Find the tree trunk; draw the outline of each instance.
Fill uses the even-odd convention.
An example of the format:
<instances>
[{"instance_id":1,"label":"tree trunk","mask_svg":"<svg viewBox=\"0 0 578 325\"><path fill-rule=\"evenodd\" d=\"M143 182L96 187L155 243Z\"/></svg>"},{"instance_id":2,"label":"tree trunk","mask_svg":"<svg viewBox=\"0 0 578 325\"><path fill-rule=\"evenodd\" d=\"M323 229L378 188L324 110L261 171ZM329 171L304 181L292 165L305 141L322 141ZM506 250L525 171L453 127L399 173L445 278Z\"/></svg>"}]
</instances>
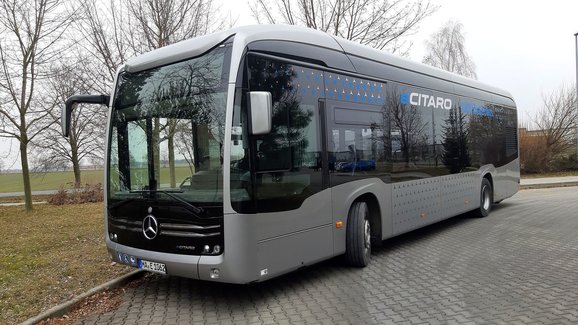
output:
<instances>
[{"instance_id":1,"label":"tree trunk","mask_svg":"<svg viewBox=\"0 0 578 325\"><path fill-rule=\"evenodd\" d=\"M78 157L78 149L77 142L75 136L75 134L71 134L70 137L71 155L71 159L73 167L74 179L74 187L76 188L80 188L81 184L81 178L80 165Z\"/></svg>"},{"instance_id":2,"label":"tree trunk","mask_svg":"<svg viewBox=\"0 0 578 325\"><path fill-rule=\"evenodd\" d=\"M154 119L153 136L153 153L154 173L157 189L161 187L160 170L161 166L160 159L160 120L158 117Z\"/></svg>"},{"instance_id":3,"label":"tree trunk","mask_svg":"<svg viewBox=\"0 0 578 325\"><path fill-rule=\"evenodd\" d=\"M405 168L409 168L410 164L410 153L409 136L407 135L402 131L401 134L401 148L400 148L402 152L405 165Z\"/></svg>"},{"instance_id":4,"label":"tree trunk","mask_svg":"<svg viewBox=\"0 0 578 325\"><path fill-rule=\"evenodd\" d=\"M81 176L80 165L78 159L73 159L72 164L73 162L73 171L75 180L74 183L74 187L76 188L80 188L81 184Z\"/></svg>"},{"instance_id":5,"label":"tree trunk","mask_svg":"<svg viewBox=\"0 0 578 325\"><path fill-rule=\"evenodd\" d=\"M168 138L168 155L169 165L170 183L170 187L172 188L176 188L175 162L174 147L174 132L172 132Z\"/></svg>"},{"instance_id":6,"label":"tree trunk","mask_svg":"<svg viewBox=\"0 0 578 325\"><path fill-rule=\"evenodd\" d=\"M32 211L33 209L31 193L31 189L29 169L27 153L27 148L28 140L25 132L22 136L20 143L20 151L21 157L22 173L24 189L25 203L25 207L26 211Z\"/></svg>"}]
</instances>

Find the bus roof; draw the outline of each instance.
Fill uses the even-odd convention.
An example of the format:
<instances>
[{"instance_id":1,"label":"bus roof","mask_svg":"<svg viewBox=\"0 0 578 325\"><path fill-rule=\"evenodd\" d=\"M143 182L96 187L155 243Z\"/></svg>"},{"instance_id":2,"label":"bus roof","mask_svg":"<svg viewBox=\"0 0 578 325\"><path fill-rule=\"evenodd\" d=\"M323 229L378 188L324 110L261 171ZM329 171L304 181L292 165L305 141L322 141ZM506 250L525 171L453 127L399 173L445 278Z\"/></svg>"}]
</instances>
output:
<instances>
[{"instance_id":1,"label":"bus roof","mask_svg":"<svg viewBox=\"0 0 578 325\"><path fill-rule=\"evenodd\" d=\"M240 57L248 44L257 41L269 40L297 42L326 48L346 54L368 59L397 68L418 73L424 75L484 91L508 98L513 101L511 94L505 90L424 64L416 62L338 37L317 30L299 26L289 25L253 25L239 27L182 41L129 59L124 66L124 70L131 72L136 72L184 60L188 58L200 55L234 35L235 39L233 50L233 57ZM233 82L237 71L232 71L230 78Z\"/></svg>"}]
</instances>

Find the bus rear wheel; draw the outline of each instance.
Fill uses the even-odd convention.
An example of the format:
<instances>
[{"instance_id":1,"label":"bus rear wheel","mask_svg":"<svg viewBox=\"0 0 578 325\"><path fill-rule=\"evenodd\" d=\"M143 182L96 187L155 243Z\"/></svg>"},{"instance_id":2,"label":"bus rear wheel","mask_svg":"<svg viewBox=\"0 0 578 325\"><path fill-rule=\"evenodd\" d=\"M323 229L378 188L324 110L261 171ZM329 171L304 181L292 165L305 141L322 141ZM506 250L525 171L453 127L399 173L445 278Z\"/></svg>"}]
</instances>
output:
<instances>
[{"instance_id":1,"label":"bus rear wheel","mask_svg":"<svg viewBox=\"0 0 578 325\"><path fill-rule=\"evenodd\" d=\"M487 178L483 178L481 183L480 200L480 207L475 211L476 217L485 217L489 215L493 204L493 191L492 186L490 182Z\"/></svg>"},{"instance_id":2,"label":"bus rear wheel","mask_svg":"<svg viewBox=\"0 0 578 325\"><path fill-rule=\"evenodd\" d=\"M369 219L367 203L360 201L358 202L354 202L350 209L348 216L346 234L346 247L345 260L350 265L360 267L364 267L370 262L371 248L371 225Z\"/></svg>"}]
</instances>

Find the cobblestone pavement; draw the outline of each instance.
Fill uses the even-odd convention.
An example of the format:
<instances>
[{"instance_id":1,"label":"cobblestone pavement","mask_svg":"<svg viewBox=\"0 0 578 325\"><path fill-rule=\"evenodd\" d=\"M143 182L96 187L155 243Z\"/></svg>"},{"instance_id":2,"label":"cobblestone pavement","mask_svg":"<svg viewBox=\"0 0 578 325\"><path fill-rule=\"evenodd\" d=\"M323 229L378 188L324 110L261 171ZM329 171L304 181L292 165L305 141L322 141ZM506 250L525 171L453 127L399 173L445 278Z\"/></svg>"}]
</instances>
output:
<instances>
[{"instance_id":1,"label":"cobblestone pavement","mask_svg":"<svg viewBox=\"0 0 578 325\"><path fill-rule=\"evenodd\" d=\"M154 275L145 278L143 286L127 289L122 304L115 312L92 316L79 322L105 324L151 324L230 323L283 324L287 323L344 324L578 324L578 187L563 188L523 191L497 206L489 217L481 219L461 216L384 242L384 246L373 254L370 266L362 269L345 267L337 258L267 282L243 286L203 282L180 278Z\"/></svg>"}]
</instances>

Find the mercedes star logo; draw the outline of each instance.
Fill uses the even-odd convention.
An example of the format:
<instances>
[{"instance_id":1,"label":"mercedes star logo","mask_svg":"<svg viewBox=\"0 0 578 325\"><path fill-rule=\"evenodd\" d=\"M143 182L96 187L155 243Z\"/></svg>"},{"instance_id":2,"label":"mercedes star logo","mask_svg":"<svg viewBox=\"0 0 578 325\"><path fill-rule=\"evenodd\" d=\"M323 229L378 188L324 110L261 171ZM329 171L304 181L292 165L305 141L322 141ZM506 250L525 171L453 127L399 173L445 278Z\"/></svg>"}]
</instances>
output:
<instances>
[{"instance_id":1,"label":"mercedes star logo","mask_svg":"<svg viewBox=\"0 0 578 325\"><path fill-rule=\"evenodd\" d=\"M148 214L143 220L142 227L142 231L145 237L146 238L150 240L154 239L157 235L159 227L158 228L158 223L155 217L151 214Z\"/></svg>"}]
</instances>

